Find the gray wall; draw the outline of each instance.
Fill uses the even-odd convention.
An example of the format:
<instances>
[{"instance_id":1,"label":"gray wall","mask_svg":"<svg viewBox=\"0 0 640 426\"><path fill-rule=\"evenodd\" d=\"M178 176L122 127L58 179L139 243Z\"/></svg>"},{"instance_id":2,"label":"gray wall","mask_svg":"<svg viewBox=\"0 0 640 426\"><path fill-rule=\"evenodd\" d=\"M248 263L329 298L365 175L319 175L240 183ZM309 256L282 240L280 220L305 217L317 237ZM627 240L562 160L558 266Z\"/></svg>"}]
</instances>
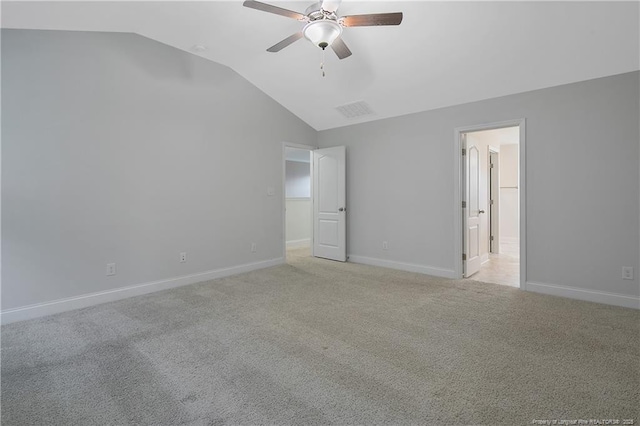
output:
<instances>
[{"instance_id":1,"label":"gray wall","mask_svg":"<svg viewBox=\"0 0 640 426\"><path fill-rule=\"evenodd\" d=\"M136 35L128 34L2 30L2 309L6 309L247 263L282 257L282 141L315 145L318 133L230 69ZM105 277L106 263L117 262L117 276ZM187 264L177 262L181 251L189 252ZM250 253L250 242L257 242L257 253ZM275 196L267 196L267 185L275 188Z\"/></svg>"},{"instance_id":2,"label":"gray wall","mask_svg":"<svg viewBox=\"0 0 640 426\"><path fill-rule=\"evenodd\" d=\"M526 118L527 239L527 273L529 282L567 286L631 296L639 295L639 141L639 72L604 78L320 132L319 146L347 145L348 231L349 253L352 255L454 270L454 173L453 130L457 127ZM621 266L634 266L636 280L627 281L621 279ZM382 251L382 240L389 241L389 251Z\"/></svg>"},{"instance_id":3,"label":"gray wall","mask_svg":"<svg viewBox=\"0 0 640 426\"><path fill-rule=\"evenodd\" d=\"M310 163L291 161L286 161L285 172L285 190L287 198L310 198L311 196L310 189L311 191Z\"/></svg>"},{"instance_id":4,"label":"gray wall","mask_svg":"<svg viewBox=\"0 0 640 426\"><path fill-rule=\"evenodd\" d=\"M311 240L311 217L312 213L311 204L311 166L310 162L291 161L286 161L285 170L285 193L286 199L285 203L286 211L285 232L288 245L296 244L299 246L305 247L309 245Z\"/></svg>"},{"instance_id":5,"label":"gray wall","mask_svg":"<svg viewBox=\"0 0 640 426\"><path fill-rule=\"evenodd\" d=\"M524 117L527 121L528 249L528 281L638 296L639 263L639 73L632 73L327 131L319 134L228 68L135 35L127 34L2 30L2 310L205 271L282 257L282 142L347 146L348 242L350 254L453 270L453 128ZM621 281L621 266L635 266L636 280ZM112 261L118 264L117 276L105 277L105 266ZM188 251L188 262L180 265L177 253ZM257 242L257 253L250 253L250 242ZM275 196L267 196L267 185L275 188ZM389 241L389 250L383 252L381 241Z\"/></svg>"}]
</instances>

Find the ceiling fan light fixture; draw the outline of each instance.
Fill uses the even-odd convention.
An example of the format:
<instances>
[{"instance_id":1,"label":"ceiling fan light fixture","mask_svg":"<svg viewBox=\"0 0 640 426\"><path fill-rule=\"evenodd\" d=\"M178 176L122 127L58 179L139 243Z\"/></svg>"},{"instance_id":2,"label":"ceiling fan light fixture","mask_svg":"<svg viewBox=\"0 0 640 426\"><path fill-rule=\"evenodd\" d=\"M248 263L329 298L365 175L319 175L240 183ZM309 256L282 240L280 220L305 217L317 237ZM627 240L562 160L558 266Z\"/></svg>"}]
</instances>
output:
<instances>
[{"instance_id":1,"label":"ceiling fan light fixture","mask_svg":"<svg viewBox=\"0 0 640 426\"><path fill-rule=\"evenodd\" d=\"M333 20L325 19L322 20L312 21L305 26L303 30L304 36L315 45L324 50L324 49L332 44L342 33L342 26Z\"/></svg>"}]
</instances>

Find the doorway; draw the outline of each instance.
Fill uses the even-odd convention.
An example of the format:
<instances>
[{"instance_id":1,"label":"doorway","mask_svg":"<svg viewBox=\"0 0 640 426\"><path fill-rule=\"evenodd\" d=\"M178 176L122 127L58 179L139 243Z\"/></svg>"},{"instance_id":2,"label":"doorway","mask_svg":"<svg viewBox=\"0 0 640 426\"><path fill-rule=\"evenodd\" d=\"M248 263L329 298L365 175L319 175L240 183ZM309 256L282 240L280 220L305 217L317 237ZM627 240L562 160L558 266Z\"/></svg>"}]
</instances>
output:
<instances>
[{"instance_id":1,"label":"doorway","mask_svg":"<svg viewBox=\"0 0 640 426\"><path fill-rule=\"evenodd\" d=\"M460 249L456 262L457 277L523 288L526 281L525 273L524 206L524 119L510 122L456 129L456 171L459 202L456 206L459 221L456 225L457 235L456 248Z\"/></svg>"},{"instance_id":2,"label":"doorway","mask_svg":"<svg viewBox=\"0 0 640 426\"><path fill-rule=\"evenodd\" d=\"M346 147L340 146L316 149L303 145L283 143L283 216L283 258L287 260L294 255L297 259L312 256L343 262L347 261L346 248Z\"/></svg>"},{"instance_id":3,"label":"doorway","mask_svg":"<svg viewBox=\"0 0 640 426\"><path fill-rule=\"evenodd\" d=\"M312 172L311 168L312 150L308 148L299 148L285 145L285 177L284 182L285 208L285 258L289 259L293 257L311 257L312 231Z\"/></svg>"}]
</instances>

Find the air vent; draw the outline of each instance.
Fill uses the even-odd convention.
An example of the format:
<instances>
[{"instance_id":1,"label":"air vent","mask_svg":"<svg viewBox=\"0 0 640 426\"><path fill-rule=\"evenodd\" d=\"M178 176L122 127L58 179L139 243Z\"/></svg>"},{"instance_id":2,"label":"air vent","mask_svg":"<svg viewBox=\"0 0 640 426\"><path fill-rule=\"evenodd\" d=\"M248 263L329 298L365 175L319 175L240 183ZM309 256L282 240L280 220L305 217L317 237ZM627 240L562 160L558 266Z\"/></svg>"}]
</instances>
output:
<instances>
[{"instance_id":1,"label":"air vent","mask_svg":"<svg viewBox=\"0 0 640 426\"><path fill-rule=\"evenodd\" d=\"M368 104L363 101L359 101L352 103L343 105L335 108L337 111L347 118L354 118L362 116L370 115L375 114Z\"/></svg>"}]
</instances>

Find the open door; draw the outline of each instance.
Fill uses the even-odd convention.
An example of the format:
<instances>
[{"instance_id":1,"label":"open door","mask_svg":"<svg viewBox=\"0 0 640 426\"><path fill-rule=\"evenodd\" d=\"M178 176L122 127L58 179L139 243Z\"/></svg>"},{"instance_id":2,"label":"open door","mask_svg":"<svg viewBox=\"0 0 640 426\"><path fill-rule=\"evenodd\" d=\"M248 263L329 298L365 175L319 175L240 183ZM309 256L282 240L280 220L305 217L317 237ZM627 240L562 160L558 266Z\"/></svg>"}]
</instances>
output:
<instances>
[{"instance_id":1,"label":"open door","mask_svg":"<svg viewBox=\"0 0 640 426\"><path fill-rule=\"evenodd\" d=\"M489 238L489 252L496 254L500 252L499 247L499 194L500 190L499 177L499 153L489 148L489 225L490 229Z\"/></svg>"},{"instance_id":2,"label":"open door","mask_svg":"<svg viewBox=\"0 0 640 426\"><path fill-rule=\"evenodd\" d=\"M346 261L346 150L344 146L313 150L313 256L340 261Z\"/></svg>"},{"instance_id":3,"label":"open door","mask_svg":"<svg viewBox=\"0 0 640 426\"><path fill-rule=\"evenodd\" d=\"M464 277L469 277L479 271L481 265L480 248L480 219L479 215L485 211L479 210L480 168L480 156L478 148L475 146L466 147L466 155L463 156L465 163L464 172L466 181L463 204L464 238L463 267L463 273ZM463 136L463 146L466 146L466 133Z\"/></svg>"}]
</instances>

